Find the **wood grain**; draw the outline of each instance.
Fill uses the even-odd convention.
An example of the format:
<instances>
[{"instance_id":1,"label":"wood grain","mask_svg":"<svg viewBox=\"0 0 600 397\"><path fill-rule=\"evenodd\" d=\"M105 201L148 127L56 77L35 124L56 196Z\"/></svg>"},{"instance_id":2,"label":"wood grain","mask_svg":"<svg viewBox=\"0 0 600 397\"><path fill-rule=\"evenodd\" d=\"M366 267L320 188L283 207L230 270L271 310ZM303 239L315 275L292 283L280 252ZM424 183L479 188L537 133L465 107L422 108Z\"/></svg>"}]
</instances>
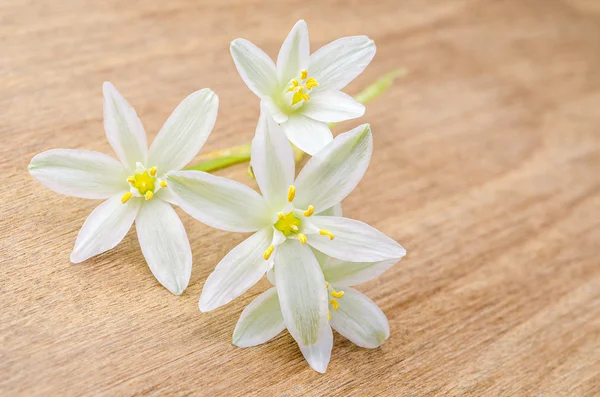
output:
<instances>
[{"instance_id":1,"label":"wood grain","mask_svg":"<svg viewBox=\"0 0 600 397\"><path fill-rule=\"evenodd\" d=\"M189 1L93 1L5 0L0 3L0 97L1 231L0 395L68 395L358 395L600 396L600 7L597 0L408 1L284 1L265 3L254 0ZM111 80L137 110L151 138L180 100L196 89L211 87L220 97L220 118L203 152L247 142L252 138L259 105L237 74L227 48L234 37L249 38L273 56L293 23L302 17L308 21L313 50L341 36L365 33L377 41L378 54L366 72L346 89L351 94L389 70L402 66L411 72L383 97L370 104L363 120L372 123L375 145L372 165L356 191L345 202L345 214L375 226L406 246L408 257L378 279L360 286L390 318L391 337L379 350L360 349L337 334L328 373L321 376L309 368L288 333L258 348L240 349L231 345L231 335L241 310L268 285L264 280L230 305L203 315L196 305L204 282L217 261L246 236L212 230L179 211L190 237L195 262L190 287L178 298L159 286L142 258L133 229L116 249L75 266L68 259L79 228L97 202L58 196L31 179L26 167L33 154L52 148L83 148L112 154L103 132L101 82ZM250 184L243 164L218 173ZM338 133L357 122L336 127Z\"/></svg>"}]
</instances>

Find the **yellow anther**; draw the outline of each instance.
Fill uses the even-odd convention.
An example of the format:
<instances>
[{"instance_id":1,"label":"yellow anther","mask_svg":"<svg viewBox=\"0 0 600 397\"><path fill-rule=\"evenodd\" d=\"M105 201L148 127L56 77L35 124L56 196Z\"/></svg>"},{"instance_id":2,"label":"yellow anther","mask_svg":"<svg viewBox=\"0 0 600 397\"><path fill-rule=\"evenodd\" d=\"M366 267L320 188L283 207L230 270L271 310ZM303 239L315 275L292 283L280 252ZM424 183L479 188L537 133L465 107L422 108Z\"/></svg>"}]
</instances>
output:
<instances>
[{"instance_id":1,"label":"yellow anther","mask_svg":"<svg viewBox=\"0 0 600 397\"><path fill-rule=\"evenodd\" d=\"M316 79L311 77L311 78L308 79L305 84L307 89L310 90L314 87L320 86Z\"/></svg>"},{"instance_id":2,"label":"yellow anther","mask_svg":"<svg viewBox=\"0 0 600 397\"><path fill-rule=\"evenodd\" d=\"M290 185L288 191L287 198L288 202L292 202L294 199L296 191L296 189L294 185Z\"/></svg>"},{"instance_id":3,"label":"yellow anther","mask_svg":"<svg viewBox=\"0 0 600 397\"><path fill-rule=\"evenodd\" d=\"M301 79L303 79L303 80L307 78L308 74L307 70L303 69L301 72Z\"/></svg>"},{"instance_id":4,"label":"yellow anther","mask_svg":"<svg viewBox=\"0 0 600 397\"><path fill-rule=\"evenodd\" d=\"M309 101L310 100L310 96L307 94L302 94L301 96L302 100L307 101Z\"/></svg>"},{"instance_id":5,"label":"yellow anther","mask_svg":"<svg viewBox=\"0 0 600 397\"><path fill-rule=\"evenodd\" d=\"M291 226L290 224L290 229L295 232L298 232L299 230L298 226L293 224Z\"/></svg>"},{"instance_id":6,"label":"yellow anther","mask_svg":"<svg viewBox=\"0 0 600 397\"><path fill-rule=\"evenodd\" d=\"M291 80L292 86L288 89L288 93L289 92L296 90L296 88L297 88L299 84L297 80L296 79L292 79L294 80Z\"/></svg>"},{"instance_id":7,"label":"yellow anther","mask_svg":"<svg viewBox=\"0 0 600 397\"><path fill-rule=\"evenodd\" d=\"M329 230L323 229L319 231L320 236L321 235L328 236L330 240L333 240L334 238L334 236Z\"/></svg>"},{"instance_id":8,"label":"yellow anther","mask_svg":"<svg viewBox=\"0 0 600 397\"><path fill-rule=\"evenodd\" d=\"M339 308L339 303L337 301L332 299L332 300L329 301L329 302L331 305L334 311L337 311Z\"/></svg>"},{"instance_id":9,"label":"yellow anther","mask_svg":"<svg viewBox=\"0 0 600 397\"><path fill-rule=\"evenodd\" d=\"M160 185L162 188L166 188L168 186L166 182L167 181L162 180L160 183Z\"/></svg>"},{"instance_id":10,"label":"yellow anther","mask_svg":"<svg viewBox=\"0 0 600 397\"><path fill-rule=\"evenodd\" d=\"M331 313L328 309L328 319L330 322L332 318Z\"/></svg>"},{"instance_id":11,"label":"yellow anther","mask_svg":"<svg viewBox=\"0 0 600 397\"><path fill-rule=\"evenodd\" d=\"M342 291L337 291L337 293L334 289L334 291L332 291L331 295L336 298L338 298L338 299L343 297L344 296L344 292Z\"/></svg>"},{"instance_id":12,"label":"yellow anther","mask_svg":"<svg viewBox=\"0 0 600 397\"><path fill-rule=\"evenodd\" d=\"M131 184L135 184L136 182L136 181L135 177L131 176L127 178L127 182Z\"/></svg>"},{"instance_id":13,"label":"yellow anther","mask_svg":"<svg viewBox=\"0 0 600 397\"><path fill-rule=\"evenodd\" d=\"M307 240L307 239L305 235L301 233L299 233L298 236L299 239L302 244L306 244Z\"/></svg>"},{"instance_id":14,"label":"yellow anther","mask_svg":"<svg viewBox=\"0 0 600 397\"><path fill-rule=\"evenodd\" d=\"M281 213L283 212L278 212L277 215L278 219L283 220L285 218L285 214Z\"/></svg>"},{"instance_id":15,"label":"yellow anther","mask_svg":"<svg viewBox=\"0 0 600 397\"><path fill-rule=\"evenodd\" d=\"M309 205L308 209L303 213L305 217L310 217L314 212L314 207L311 205Z\"/></svg>"},{"instance_id":16,"label":"yellow anther","mask_svg":"<svg viewBox=\"0 0 600 397\"><path fill-rule=\"evenodd\" d=\"M326 288L329 288L329 284L327 281L325 285L326 285Z\"/></svg>"},{"instance_id":17,"label":"yellow anther","mask_svg":"<svg viewBox=\"0 0 600 397\"><path fill-rule=\"evenodd\" d=\"M124 205L132 196L132 193L130 192L128 192L124 194L121 199L121 201Z\"/></svg>"},{"instance_id":18,"label":"yellow anther","mask_svg":"<svg viewBox=\"0 0 600 397\"><path fill-rule=\"evenodd\" d=\"M271 255L274 250L274 246L272 245L270 245L264 252L263 256L265 260L267 260L269 259Z\"/></svg>"},{"instance_id":19,"label":"yellow anther","mask_svg":"<svg viewBox=\"0 0 600 397\"><path fill-rule=\"evenodd\" d=\"M152 191L150 190L148 190L145 194L144 196L146 200L150 200L152 199L154 195Z\"/></svg>"},{"instance_id":20,"label":"yellow anther","mask_svg":"<svg viewBox=\"0 0 600 397\"><path fill-rule=\"evenodd\" d=\"M155 176L157 172L157 168L158 167L154 166L149 170L149 174L152 176Z\"/></svg>"}]
</instances>

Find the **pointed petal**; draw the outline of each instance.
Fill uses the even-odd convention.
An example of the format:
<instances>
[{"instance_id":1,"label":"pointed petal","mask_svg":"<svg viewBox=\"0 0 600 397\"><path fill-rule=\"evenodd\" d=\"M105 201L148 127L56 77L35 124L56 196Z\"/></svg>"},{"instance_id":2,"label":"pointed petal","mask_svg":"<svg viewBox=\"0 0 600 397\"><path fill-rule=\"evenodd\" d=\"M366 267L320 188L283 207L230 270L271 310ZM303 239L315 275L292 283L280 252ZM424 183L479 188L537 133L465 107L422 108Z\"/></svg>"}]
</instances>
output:
<instances>
[{"instance_id":1,"label":"pointed petal","mask_svg":"<svg viewBox=\"0 0 600 397\"><path fill-rule=\"evenodd\" d=\"M310 100L306 102L302 108L302 114L315 120L328 123L333 122L339 122L360 117L365 113L365 107L350 96L340 91L326 91L320 92L312 96Z\"/></svg>"},{"instance_id":2,"label":"pointed petal","mask_svg":"<svg viewBox=\"0 0 600 397\"><path fill-rule=\"evenodd\" d=\"M277 62L277 68L279 80L282 84L286 84L293 78L299 74L302 69L307 69L310 58L309 39L307 26L305 20L299 20L294 26L283 43L278 55Z\"/></svg>"},{"instance_id":3,"label":"pointed petal","mask_svg":"<svg viewBox=\"0 0 600 397\"><path fill-rule=\"evenodd\" d=\"M184 226L173 208L165 201L154 199L143 203L136 219L136 228L139 242L141 249L150 269L158 281L173 294L180 295L188 285L190 279L192 267L192 255L189 241Z\"/></svg>"},{"instance_id":4,"label":"pointed petal","mask_svg":"<svg viewBox=\"0 0 600 397\"><path fill-rule=\"evenodd\" d=\"M110 82L103 83L104 103L104 126L107 138L113 149L125 167L132 172L136 167L136 162L141 162L145 165L147 158L147 143L145 130L133 107L127 102Z\"/></svg>"},{"instance_id":5,"label":"pointed petal","mask_svg":"<svg viewBox=\"0 0 600 397\"><path fill-rule=\"evenodd\" d=\"M259 186L272 211L280 211L287 202L287 194L289 186L293 184L295 173L295 162L292 148L278 125L263 110L260 115L254 138L252 142L251 154L253 171Z\"/></svg>"},{"instance_id":6,"label":"pointed petal","mask_svg":"<svg viewBox=\"0 0 600 397\"><path fill-rule=\"evenodd\" d=\"M358 346L366 348L374 348L378 347L388 338L390 333L388 321L385 315L377 305L365 295L349 287L343 288L344 296L339 301L339 309L336 311L331 311L332 318L330 322L331 326L339 333Z\"/></svg>"},{"instance_id":7,"label":"pointed petal","mask_svg":"<svg viewBox=\"0 0 600 397\"><path fill-rule=\"evenodd\" d=\"M375 43L366 36L355 36L338 39L321 48L312 55L310 59L309 74L319 82L319 90L340 90L362 73L369 64L375 55L376 49Z\"/></svg>"},{"instance_id":8,"label":"pointed petal","mask_svg":"<svg viewBox=\"0 0 600 397\"><path fill-rule=\"evenodd\" d=\"M237 69L240 75L250 90L259 97L271 96L277 84L277 73L275 65L271 59L259 48L248 40L238 38L233 41L230 46L230 51Z\"/></svg>"},{"instance_id":9,"label":"pointed petal","mask_svg":"<svg viewBox=\"0 0 600 397\"><path fill-rule=\"evenodd\" d=\"M288 120L288 116L281 111L281 110L275 103L271 97L263 97L261 100L261 110L266 109L275 122L279 124L286 122Z\"/></svg>"},{"instance_id":10,"label":"pointed petal","mask_svg":"<svg viewBox=\"0 0 600 397\"><path fill-rule=\"evenodd\" d=\"M327 327L327 295L323 275L319 265L310 248L295 240L288 240L275 250L275 270L276 286L285 323L290 333L301 347L315 344L324 327Z\"/></svg>"},{"instance_id":11,"label":"pointed petal","mask_svg":"<svg viewBox=\"0 0 600 397\"><path fill-rule=\"evenodd\" d=\"M126 192L123 192L111 197L95 208L86 220L78 234L73 251L70 256L71 263L79 263L89 258L114 248L124 237L131 227L140 207L141 199L132 198L125 204L121 204L121 196Z\"/></svg>"},{"instance_id":12,"label":"pointed petal","mask_svg":"<svg viewBox=\"0 0 600 397\"><path fill-rule=\"evenodd\" d=\"M334 259L329 260L322 265L322 269L326 280L331 283L350 286L360 284L371 280L379 276L400 260L395 258L395 259L373 262L353 262Z\"/></svg>"},{"instance_id":13,"label":"pointed petal","mask_svg":"<svg viewBox=\"0 0 600 397\"><path fill-rule=\"evenodd\" d=\"M370 162L373 147L370 126L365 124L345 133L338 135L333 142L328 145L308 161L296 179L295 184L297 193L294 202L295 208L305 208L309 205L313 205L317 213L326 209L342 201L356 186L363 176Z\"/></svg>"},{"instance_id":14,"label":"pointed petal","mask_svg":"<svg viewBox=\"0 0 600 397\"><path fill-rule=\"evenodd\" d=\"M233 344L239 347L249 347L259 345L268 341L273 338L286 328L285 327L278 299L276 288L272 287L253 300L243 311L236 325L232 339Z\"/></svg>"},{"instance_id":15,"label":"pointed petal","mask_svg":"<svg viewBox=\"0 0 600 397\"><path fill-rule=\"evenodd\" d=\"M272 233L271 229L263 228L245 240L228 253L219 263L208 278L203 288L199 303L199 309L203 312L210 311L227 303L244 293L258 281L269 268L269 261L264 259L264 251L271 245Z\"/></svg>"},{"instance_id":16,"label":"pointed petal","mask_svg":"<svg viewBox=\"0 0 600 397\"><path fill-rule=\"evenodd\" d=\"M29 173L46 187L58 193L70 196L91 199L105 199L127 189L127 174L121 164L112 157L98 152L66 149L54 149L40 153L33 157L29 166Z\"/></svg>"},{"instance_id":17,"label":"pointed petal","mask_svg":"<svg viewBox=\"0 0 600 397\"><path fill-rule=\"evenodd\" d=\"M333 234L334 239L315 233L307 234L307 240L310 245L322 252L334 258L346 261L370 262L394 259L398 260L406 254L405 249L395 241L376 229L362 222L342 217L312 216L309 221L318 229L329 230Z\"/></svg>"},{"instance_id":18,"label":"pointed petal","mask_svg":"<svg viewBox=\"0 0 600 397\"><path fill-rule=\"evenodd\" d=\"M177 171L168 173L167 178L168 188L175 192L177 204L192 217L210 226L223 230L241 232L251 232L270 224L270 212L265 200L254 190L238 182L199 171Z\"/></svg>"},{"instance_id":19,"label":"pointed petal","mask_svg":"<svg viewBox=\"0 0 600 397\"><path fill-rule=\"evenodd\" d=\"M333 140L333 136L327 124L296 113L295 115L290 115L287 121L280 125L287 137L296 147L310 155L314 155Z\"/></svg>"},{"instance_id":20,"label":"pointed petal","mask_svg":"<svg viewBox=\"0 0 600 397\"><path fill-rule=\"evenodd\" d=\"M310 366L316 371L320 373L325 373L329 363L331 355L331 351L333 346L333 334L330 326L326 325L323 329L316 344L304 347L300 345L299 346L304 357Z\"/></svg>"},{"instance_id":21,"label":"pointed petal","mask_svg":"<svg viewBox=\"0 0 600 397\"><path fill-rule=\"evenodd\" d=\"M161 175L172 170L179 170L192 160L200 150L211 132L217 118L218 98L212 90L204 89L193 93L180 103L167 120L154 140L150 149L148 162L149 166L156 166Z\"/></svg>"}]
</instances>

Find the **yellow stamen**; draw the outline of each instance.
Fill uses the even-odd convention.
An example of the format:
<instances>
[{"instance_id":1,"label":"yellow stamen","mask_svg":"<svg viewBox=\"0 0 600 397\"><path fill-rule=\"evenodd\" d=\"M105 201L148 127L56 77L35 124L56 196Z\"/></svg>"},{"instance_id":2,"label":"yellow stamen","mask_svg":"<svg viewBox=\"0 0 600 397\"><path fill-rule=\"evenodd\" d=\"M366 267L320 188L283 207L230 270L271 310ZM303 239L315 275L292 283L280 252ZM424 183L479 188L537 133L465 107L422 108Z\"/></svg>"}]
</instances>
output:
<instances>
[{"instance_id":1,"label":"yellow stamen","mask_svg":"<svg viewBox=\"0 0 600 397\"><path fill-rule=\"evenodd\" d=\"M331 295L336 298L338 298L338 299L343 297L344 296L344 292L342 291L338 291L337 293L334 289L334 291L332 291Z\"/></svg>"},{"instance_id":2,"label":"yellow stamen","mask_svg":"<svg viewBox=\"0 0 600 397\"><path fill-rule=\"evenodd\" d=\"M333 240L334 238L334 236L329 230L323 229L319 231L320 236L321 235L328 236L330 240Z\"/></svg>"},{"instance_id":3,"label":"yellow stamen","mask_svg":"<svg viewBox=\"0 0 600 397\"><path fill-rule=\"evenodd\" d=\"M307 239L305 235L301 233L299 233L298 236L299 239L302 244L306 244L307 240Z\"/></svg>"},{"instance_id":4,"label":"yellow stamen","mask_svg":"<svg viewBox=\"0 0 600 397\"><path fill-rule=\"evenodd\" d=\"M307 94L302 94L301 97L301 99L305 101L309 101L310 100L310 96Z\"/></svg>"},{"instance_id":5,"label":"yellow stamen","mask_svg":"<svg viewBox=\"0 0 600 397\"><path fill-rule=\"evenodd\" d=\"M303 90L301 86L294 94L292 100L292 105L294 105L298 103L303 100L305 99L303 98L305 94L302 93Z\"/></svg>"},{"instance_id":6,"label":"yellow stamen","mask_svg":"<svg viewBox=\"0 0 600 397\"><path fill-rule=\"evenodd\" d=\"M282 212L278 212L277 215L278 219L282 220L286 217L285 216Z\"/></svg>"},{"instance_id":7,"label":"yellow stamen","mask_svg":"<svg viewBox=\"0 0 600 397\"><path fill-rule=\"evenodd\" d=\"M314 212L314 207L311 205L309 205L308 209L303 213L305 217L310 217Z\"/></svg>"},{"instance_id":8,"label":"yellow stamen","mask_svg":"<svg viewBox=\"0 0 600 397\"><path fill-rule=\"evenodd\" d=\"M326 283L326 288L330 287L329 286L329 284L327 281Z\"/></svg>"},{"instance_id":9,"label":"yellow stamen","mask_svg":"<svg viewBox=\"0 0 600 397\"><path fill-rule=\"evenodd\" d=\"M334 311L337 311L339 308L339 303L337 301L332 299L332 300L329 301L329 302L331 305Z\"/></svg>"},{"instance_id":10,"label":"yellow stamen","mask_svg":"<svg viewBox=\"0 0 600 397\"><path fill-rule=\"evenodd\" d=\"M328 309L328 319L330 322L332 318L331 313Z\"/></svg>"},{"instance_id":11,"label":"yellow stamen","mask_svg":"<svg viewBox=\"0 0 600 397\"><path fill-rule=\"evenodd\" d=\"M274 250L274 246L272 245L270 245L264 253L263 256L265 260L267 260L269 259L271 255Z\"/></svg>"},{"instance_id":12,"label":"yellow stamen","mask_svg":"<svg viewBox=\"0 0 600 397\"><path fill-rule=\"evenodd\" d=\"M134 176L131 176L127 178L127 182L131 184L135 184L136 182L136 180Z\"/></svg>"},{"instance_id":13,"label":"yellow stamen","mask_svg":"<svg viewBox=\"0 0 600 397\"><path fill-rule=\"evenodd\" d=\"M130 192L128 192L124 194L121 199L121 201L124 205L132 196L132 193Z\"/></svg>"},{"instance_id":14,"label":"yellow stamen","mask_svg":"<svg viewBox=\"0 0 600 397\"><path fill-rule=\"evenodd\" d=\"M288 191L288 193L287 198L288 202L292 202L294 199L296 191L296 189L294 185L290 185Z\"/></svg>"},{"instance_id":15,"label":"yellow stamen","mask_svg":"<svg viewBox=\"0 0 600 397\"><path fill-rule=\"evenodd\" d=\"M296 90L296 88L297 88L299 84L297 80L295 79L294 79L290 82L292 83L292 87L289 88L288 91L289 92Z\"/></svg>"},{"instance_id":16,"label":"yellow stamen","mask_svg":"<svg viewBox=\"0 0 600 397\"><path fill-rule=\"evenodd\" d=\"M305 84L307 89L310 90L314 87L320 86L316 79L311 77L311 78L308 79Z\"/></svg>"},{"instance_id":17,"label":"yellow stamen","mask_svg":"<svg viewBox=\"0 0 600 397\"><path fill-rule=\"evenodd\" d=\"M154 195L152 191L150 190L148 190L145 194L144 196L146 200L150 200L152 199Z\"/></svg>"},{"instance_id":18,"label":"yellow stamen","mask_svg":"<svg viewBox=\"0 0 600 397\"><path fill-rule=\"evenodd\" d=\"M149 170L149 174L152 176L155 176L157 171L157 167L155 166L154 166Z\"/></svg>"},{"instance_id":19,"label":"yellow stamen","mask_svg":"<svg viewBox=\"0 0 600 397\"><path fill-rule=\"evenodd\" d=\"M298 232L299 230L298 226L293 224L291 226L290 224L290 229L295 232Z\"/></svg>"},{"instance_id":20,"label":"yellow stamen","mask_svg":"<svg viewBox=\"0 0 600 397\"><path fill-rule=\"evenodd\" d=\"M301 79L303 79L303 80L307 78L308 74L307 70L303 69L301 72Z\"/></svg>"},{"instance_id":21,"label":"yellow stamen","mask_svg":"<svg viewBox=\"0 0 600 397\"><path fill-rule=\"evenodd\" d=\"M168 186L166 182L167 181L162 180L160 183L160 186L164 188L166 188Z\"/></svg>"}]
</instances>

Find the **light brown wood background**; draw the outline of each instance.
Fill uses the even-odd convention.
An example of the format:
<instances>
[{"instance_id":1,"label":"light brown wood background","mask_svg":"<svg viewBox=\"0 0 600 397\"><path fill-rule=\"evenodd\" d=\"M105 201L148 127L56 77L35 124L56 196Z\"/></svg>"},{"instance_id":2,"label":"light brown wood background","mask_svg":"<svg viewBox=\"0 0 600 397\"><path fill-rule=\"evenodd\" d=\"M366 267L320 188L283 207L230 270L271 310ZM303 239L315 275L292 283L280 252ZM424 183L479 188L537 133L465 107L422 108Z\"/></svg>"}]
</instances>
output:
<instances>
[{"instance_id":1,"label":"light brown wood background","mask_svg":"<svg viewBox=\"0 0 600 397\"><path fill-rule=\"evenodd\" d=\"M0 235L0 339L0 395L35 395L357 395L591 396L600 394L600 4L597 0L408 1L285 1L268 4L252 0L188 1L48 1L4 0L0 3ZM151 138L180 100L193 91L208 86L220 95L220 116L203 152L247 142L253 137L259 103L238 77L227 47L235 37L247 37L274 57L285 35L300 17L308 21L312 50L344 35L367 34L377 42L377 56L366 72L346 89L353 94L394 67L408 68L409 74L382 97L369 105L363 121L372 123L375 145L372 165L356 191L345 202L345 214L375 226L405 245L409 255L382 277L359 287L383 308L390 321L391 337L379 350L360 349L336 334L330 367L324 376L310 370L288 332L260 348L240 349L231 345L231 335L241 310L268 285L264 280L230 305L204 315L196 307L204 281L216 263L245 236L210 229L180 212L192 244L194 265L190 286L180 298L160 287L145 264L133 229L116 249L75 266L68 261L79 227L98 202L59 196L32 180L26 166L34 154L52 148L80 148L112 153L102 130L102 82L110 79L137 110ZM218 173L251 184L244 164ZM337 132L358 124L358 120L335 128Z\"/></svg>"}]
</instances>

